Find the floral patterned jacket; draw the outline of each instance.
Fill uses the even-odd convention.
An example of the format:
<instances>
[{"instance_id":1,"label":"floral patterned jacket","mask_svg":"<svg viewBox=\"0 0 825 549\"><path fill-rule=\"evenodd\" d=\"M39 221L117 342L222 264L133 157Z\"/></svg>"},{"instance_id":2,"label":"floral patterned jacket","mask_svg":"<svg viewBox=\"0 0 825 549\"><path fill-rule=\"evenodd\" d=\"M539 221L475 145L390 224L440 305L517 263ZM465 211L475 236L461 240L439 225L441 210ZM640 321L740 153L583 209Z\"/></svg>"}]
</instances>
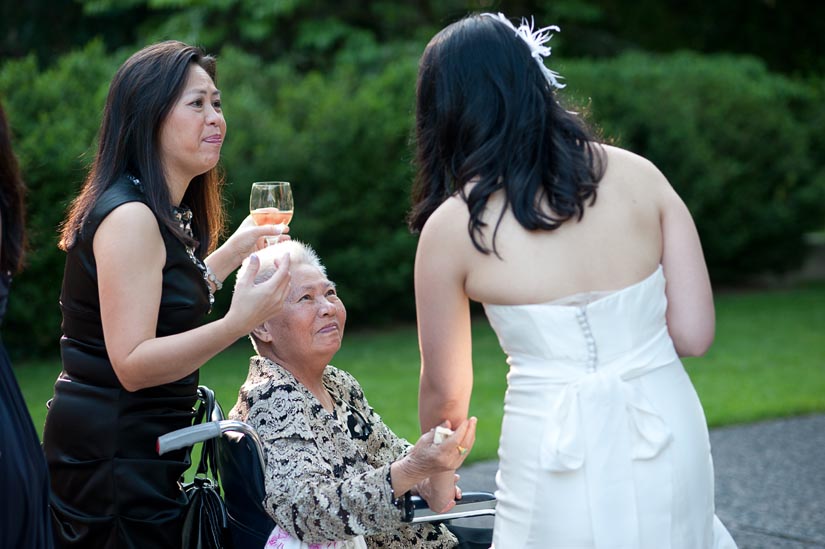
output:
<instances>
[{"instance_id":1,"label":"floral patterned jacket","mask_svg":"<svg viewBox=\"0 0 825 549\"><path fill-rule=\"evenodd\" d=\"M319 401L289 372L266 358L255 356L251 358L248 376L240 391L238 400L228 417L244 421L254 427L264 442L266 461L266 496L264 507L279 526L304 542L343 540L363 535L369 548L402 548L409 547L442 548L456 547L457 539L442 525L403 523L402 512L394 503L388 476L390 464L408 452L410 444L393 433L369 405L358 383L350 374L328 365L323 374L324 384L335 401L336 416L346 417L348 407L370 426L364 439L354 438L345 424L323 408Z\"/></svg>"}]
</instances>

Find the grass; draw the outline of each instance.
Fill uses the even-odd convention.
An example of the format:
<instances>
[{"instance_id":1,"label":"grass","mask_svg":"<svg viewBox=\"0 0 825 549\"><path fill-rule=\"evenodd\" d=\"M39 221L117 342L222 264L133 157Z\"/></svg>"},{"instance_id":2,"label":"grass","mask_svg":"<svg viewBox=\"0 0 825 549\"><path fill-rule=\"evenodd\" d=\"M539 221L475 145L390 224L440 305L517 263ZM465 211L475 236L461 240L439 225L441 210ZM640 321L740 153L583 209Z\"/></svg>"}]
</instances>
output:
<instances>
[{"instance_id":1,"label":"grass","mask_svg":"<svg viewBox=\"0 0 825 549\"><path fill-rule=\"evenodd\" d=\"M763 293L726 294L717 299L717 339L705 357L685 360L685 364L703 403L708 421L711 426L748 422L762 419L825 411L825 284L812 284L801 288Z\"/></svg>"},{"instance_id":2,"label":"grass","mask_svg":"<svg viewBox=\"0 0 825 549\"><path fill-rule=\"evenodd\" d=\"M753 293L721 293L716 296L717 316L717 333L714 345L705 357L684 360L702 402L709 424L714 426L825 411L825 284L817 283L791 289ZM395 327L386 330L347 333L343 347L333 360L333 364L350 372L360 381L371 404L398 434L413 442L417 437L418 348L415 327ZM468 462L495 458L500 428L507 367L495 335L482 317L473 326L475 379L471 413L479 418L477 442ZM251 347L247 342L240 342L209 362L201 371L201 382L213 388L226 411L235 403L238 388L245 379ZM37 427L42 428L45 416L45 401L51 397L53 382L61 367L57 361L21 363L15 370Z\"/></svg>"}]
</instances>

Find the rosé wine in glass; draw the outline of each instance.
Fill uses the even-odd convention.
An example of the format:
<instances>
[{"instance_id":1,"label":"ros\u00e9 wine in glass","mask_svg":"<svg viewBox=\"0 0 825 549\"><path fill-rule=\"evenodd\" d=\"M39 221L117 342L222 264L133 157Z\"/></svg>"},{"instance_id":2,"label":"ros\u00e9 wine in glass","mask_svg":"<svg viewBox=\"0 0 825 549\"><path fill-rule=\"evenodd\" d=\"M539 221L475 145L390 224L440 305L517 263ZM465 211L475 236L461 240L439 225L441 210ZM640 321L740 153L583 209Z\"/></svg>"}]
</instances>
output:
<instances>
[{"instance_id":1,"label":"ros\u00e9 wine in glass","mask_svg":"<svg viewBox=\"0 0 825 549\"><path fill-rule=\"evenodd\" d=\"M293 211L282 211L277 208L264 207L253 210L250 213L256 225L273 224L281 224L288 225L291 220L293 215Z\"/></svg>"},{"instance_id":2,"label":"ros\u00e9 wine in glass","mask_svg":"<svg viewBox=\"0 0 825 549\"><path fill-rule=\"evenodd\" d=\"M289 224L292 218L294 207L290 182L272 181L270 182L256 182L252 184L249 207L252 218L256 225L271 224Z\"/></svg>"},{"instance_id":3,"label":"ros\u00e9 wine in glass","mask_svg":"<svg viewBox=\"0 0 825 549\"><path fill-rule=\"evenodd\" d=\"M268 182L254 182L251 187L249 208L251 217L256 225L279 224L288 225L292 219L294 209L292 192L290 183L282 181L270 181ZM275 244L279 239L266 237L266 245Z\"/></svg>"}]
</instances>

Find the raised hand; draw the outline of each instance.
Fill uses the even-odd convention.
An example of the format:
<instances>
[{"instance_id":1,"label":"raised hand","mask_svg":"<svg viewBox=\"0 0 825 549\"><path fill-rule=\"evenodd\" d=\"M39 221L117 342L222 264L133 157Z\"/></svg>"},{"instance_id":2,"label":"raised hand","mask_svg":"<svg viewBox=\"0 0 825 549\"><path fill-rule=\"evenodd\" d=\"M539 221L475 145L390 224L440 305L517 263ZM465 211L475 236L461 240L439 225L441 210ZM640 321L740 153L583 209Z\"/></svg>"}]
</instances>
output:
<instances>
[{"instance_id":1,"label":"raised hand","mask_svg":"<svg viewBox=\"0 0 825 549\"><path fill-rule=\"evenodd\" d=\"M288 254L268 265L261 265L260 260L255 253L248 257L248 266L237 279L230 308L226 315L225 319L235 325L245 334L250 332L256 327L279 312L281 308L289 290L290 276L289 270L290 258ZM256 284L255 280L259 273L266 270L275 270L274 274L266 280Z\"/></svg>"},{"instance_id":2,"label":"raised hand","mask_svg":"<svg viewBox=\"0 0 825 549\"><path fill-rule=\"evenodd\" d=\"M230 245L233 251L240 259L239 264L252 253L270 244L275 243L275 237L280 242L288 239L289 226L284 224L271 225L273 224L256 225L249 214L242 222L234 233L229 237L224 245Z\"/></svg>"}]
</instances>

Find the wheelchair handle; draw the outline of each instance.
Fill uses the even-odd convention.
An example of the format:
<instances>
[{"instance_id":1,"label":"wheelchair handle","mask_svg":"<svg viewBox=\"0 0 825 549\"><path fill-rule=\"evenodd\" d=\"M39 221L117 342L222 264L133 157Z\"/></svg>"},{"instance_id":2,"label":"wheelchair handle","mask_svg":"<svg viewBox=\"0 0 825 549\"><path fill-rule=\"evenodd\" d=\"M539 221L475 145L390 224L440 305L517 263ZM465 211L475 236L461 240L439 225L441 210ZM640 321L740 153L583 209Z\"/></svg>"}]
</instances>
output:
<instances>
[{"instance_id":1,"label":"wheelchair handle","mask_svg":"<svg viewBox=\"0 0 825 549\"><path fill-rule=\"evenodd\" d=\"M221 436L221 428L218 422L208 422L176 430L158 437L156 448L159 455L175 450L193 446L194 444Z\"/></svg>"}]
</instances>

